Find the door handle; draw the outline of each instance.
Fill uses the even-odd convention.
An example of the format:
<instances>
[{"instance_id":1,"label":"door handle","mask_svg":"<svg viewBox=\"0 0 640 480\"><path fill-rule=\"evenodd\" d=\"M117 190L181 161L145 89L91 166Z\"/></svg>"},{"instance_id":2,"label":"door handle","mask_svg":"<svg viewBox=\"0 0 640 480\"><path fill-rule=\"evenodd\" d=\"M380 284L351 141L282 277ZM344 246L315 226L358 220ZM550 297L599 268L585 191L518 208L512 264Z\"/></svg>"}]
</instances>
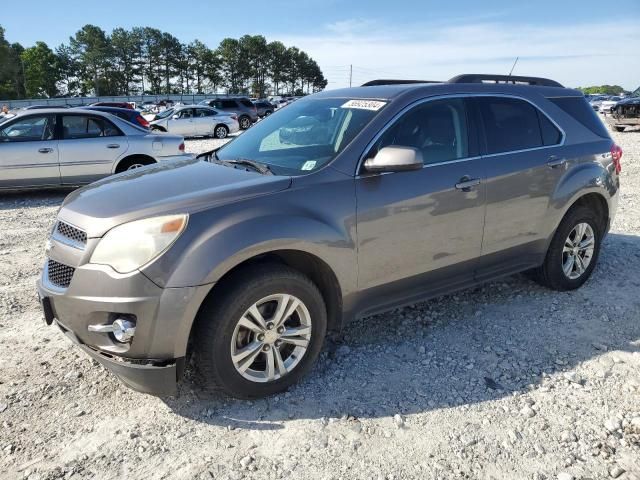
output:
<instances>
[{"instance_id":1,"label":"door handle","mask_svg":"<svg viewBox=\"0 0 640 480\"><path fill-rule=\"evenodd\" d=\"M37 151L39 151L39 153L45 154L53 152L53 148L41 148Z\"/></svg>"},{"instance_id":2,"label":"door handle","mask_svg":"<svg viewBox=\"0 0 640 480\"><path fill-rule=\"evenodd\" d=\"M553 168L564 167L564 166L567 162L567 158L560 158L556 156L550 156L547 163L548 167Z\"/></svg>"},{"instance_id":3,"label":"door handle","mask_svg":"<svg viewBox=\"0 0 640 480\"><path fill-rule=\"evenodd\" d=\"M115 149L120 148L120 145L118 144L111 144L107 145L107 148L111 149Z\"/></svg>"},{"instance_id":4,"label":"door handle","mask_svg":"<svg viewBox=\"0 0 640 480\"><path fill-rule=\"evenodd\" d=\"M468 176L465 176L460 179L459 183L455 183L455 188L462 191L467 192L471 191L473 187L478 186L482 181L478 178L473 179Z\"/></svg>"}]
</instances>

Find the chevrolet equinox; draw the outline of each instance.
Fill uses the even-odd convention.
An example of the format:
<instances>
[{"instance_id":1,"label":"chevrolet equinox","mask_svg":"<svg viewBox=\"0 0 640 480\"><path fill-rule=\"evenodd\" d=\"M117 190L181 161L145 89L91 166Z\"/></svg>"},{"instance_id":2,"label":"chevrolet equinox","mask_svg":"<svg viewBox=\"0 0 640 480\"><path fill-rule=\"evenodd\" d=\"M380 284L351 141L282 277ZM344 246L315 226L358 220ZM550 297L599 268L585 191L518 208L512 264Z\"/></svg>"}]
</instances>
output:
<instances>
[{"instance_id":1,"label":"chevrolet equinox","mask_svg":"<svg viewBox=\"0 0 640 480\"><path fill-rule=\"evenodd\" d=\"M577 289L590 277L617 207L621 152L580 92L543 78L464 74L446 82L377 80L356 88L327 91L306 97L278 111L221 148L196 158L152 165L107 178L70 193L62 205L47 243L45 264L38 288L47 324L55 323L72 341L134 389L158 395L173 395L190 353L207 387L239 398L255 398L283 391L310 371L321 350L326 333L349 321L523 271L542 285L558 291Z\"/></svg>"}]
</instances>

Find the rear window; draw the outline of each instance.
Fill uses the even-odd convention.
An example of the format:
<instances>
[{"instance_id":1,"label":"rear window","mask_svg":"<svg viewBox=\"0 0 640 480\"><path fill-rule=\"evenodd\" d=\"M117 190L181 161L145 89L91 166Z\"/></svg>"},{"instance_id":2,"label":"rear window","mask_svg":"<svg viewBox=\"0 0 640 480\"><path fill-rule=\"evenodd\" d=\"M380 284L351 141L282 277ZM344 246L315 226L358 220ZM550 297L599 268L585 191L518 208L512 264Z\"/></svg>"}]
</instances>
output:
<instances>
[{"instance_id":1,"label":"rear window","mask_svg":"<svg viewBox=\"0 0 640 480\"><path fill-rule=\"evenodd\" d=\"M493 97L479 98L480 109L485 129L488 153L492 154L529 149L543 146L542 134L538 117L537 109L527 102L511 98Z\"/></svg>"},{"instance_id":2,"label":"rear window","mask_svg":"<svg viewBox=\"0 0 640 480\"><path fill-rule=\"evenodd\" d=\"M549 100L591 131L597 135L605 138L609 138L609 134L605 126L588 102L582 97L559 97L557 98L549 98Z\"/></svg>"}]
</instances>

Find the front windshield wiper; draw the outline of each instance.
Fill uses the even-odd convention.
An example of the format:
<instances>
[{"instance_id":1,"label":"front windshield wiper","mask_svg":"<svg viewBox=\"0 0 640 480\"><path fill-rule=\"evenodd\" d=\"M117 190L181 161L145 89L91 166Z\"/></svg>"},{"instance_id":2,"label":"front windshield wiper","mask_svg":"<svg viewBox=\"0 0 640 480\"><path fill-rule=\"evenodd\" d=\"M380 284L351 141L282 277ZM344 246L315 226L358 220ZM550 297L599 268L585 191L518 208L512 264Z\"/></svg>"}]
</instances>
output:
<instances>
[{"instance_id":1,"label":"front windshield wiper","mask_svg":"<svg viewBox=\"0 0 640 480\"><path fill-rule=\"evenodd\" d=\"M271 169L268 165L263 163L248 159L238 158L239 159L227 160L219 160L219 161L227 164L243 166L249 167L262 174L267 175L272 175L274 174ZM217 160L217 154L216 157Z\"/></svg>"}]
</instances>

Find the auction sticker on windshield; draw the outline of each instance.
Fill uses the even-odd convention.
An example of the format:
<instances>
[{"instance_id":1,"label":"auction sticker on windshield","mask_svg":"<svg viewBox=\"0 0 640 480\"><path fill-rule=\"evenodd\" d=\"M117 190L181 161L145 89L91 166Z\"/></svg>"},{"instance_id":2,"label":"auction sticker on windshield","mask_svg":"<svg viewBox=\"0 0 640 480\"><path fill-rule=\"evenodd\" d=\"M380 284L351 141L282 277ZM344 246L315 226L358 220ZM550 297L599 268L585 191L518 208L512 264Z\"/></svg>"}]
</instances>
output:
<instances>
[{"instance_id":1,"label":"auction sticker on windshield","mask_svg":"<svg viewBox=\"0 0 640 480\"><path fill-rule=\"evenodd\" d=\"M341 108L362 109L374 111L380 110L387 103L383 101L365 100L350 100L341 106Z\"/></svg>"}]
</instances>

